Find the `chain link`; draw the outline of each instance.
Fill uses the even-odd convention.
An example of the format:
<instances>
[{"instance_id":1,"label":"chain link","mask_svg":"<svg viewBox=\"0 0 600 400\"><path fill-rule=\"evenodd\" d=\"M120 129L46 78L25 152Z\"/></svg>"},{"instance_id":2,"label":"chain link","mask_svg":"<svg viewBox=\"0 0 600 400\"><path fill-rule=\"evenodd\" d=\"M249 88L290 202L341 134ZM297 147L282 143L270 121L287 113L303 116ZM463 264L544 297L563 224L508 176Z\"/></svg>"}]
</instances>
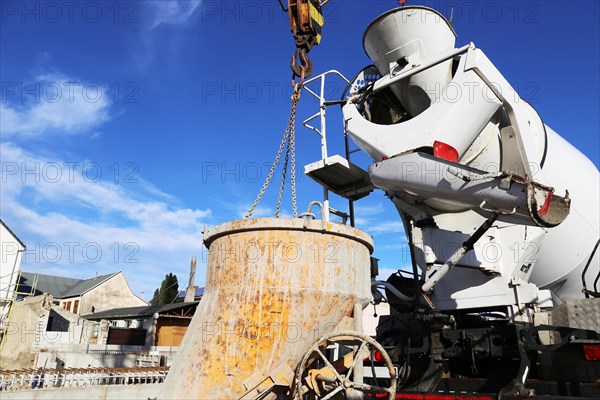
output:
<instances>
[{"instance_id":1,"label":"chain link","mask_svg":"<svg viewBox=\"0 0 600 400\"><path fill-rule=\"evenodd\" d=\"M244 217L246 219L252 216L252 215L265 193L268 186L273 178L274 173L284 149L286 146L286 152L281 184L278 199L275 217L279 216L285 185L289 160L291 157L291 172L292 200L293 216L297 217L296 186L295 159L295 128L296 110L301 94L301 90L304 77L302 77L301 82L297 84L293 82L294 92L291 97L292 101L290 117L286 129L285 133L280 145L274 161L270 168L269 173L257 197L249 210Z\"/></svg>"},{"instance_id":2,"label":"chain link","mask_svg":"<svg viewBox=\"0 0 600 400\"><path fill-rule=\"evenodd\" d=\"M282 174L280 187L277 204L276 208L275 217L277 218L279 217L282 201L285 187L290 155L289 134L288 136L288 144L286 150L284 162L282 170Z\"/></svg>"},{"instance_id":3,"label":"chain link","mask_svg":"<svg viewBox=\"0 0 600 400\"><path fill-rule=\"evenodd\" d=\"M291 127L290 131L289 144L289 148L291 152L291 187L292 203L293 217L296 218L297 216L296 186L296 171L295 148L295 122ZM299 101L300 95L301 86L299 83L294 94L297 95L296 103ZM294 120L295 118L295 108L294 110Z\"/></svg>"}]
</instances>

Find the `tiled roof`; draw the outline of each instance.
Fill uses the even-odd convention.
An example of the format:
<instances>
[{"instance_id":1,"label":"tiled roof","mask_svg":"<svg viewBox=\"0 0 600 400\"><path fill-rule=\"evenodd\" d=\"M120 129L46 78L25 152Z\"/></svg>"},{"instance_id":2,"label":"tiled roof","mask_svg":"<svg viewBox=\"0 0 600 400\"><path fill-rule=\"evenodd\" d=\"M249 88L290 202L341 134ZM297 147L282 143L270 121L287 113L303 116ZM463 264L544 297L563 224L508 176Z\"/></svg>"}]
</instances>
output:
<instances>
[{"instance_id":1,"label":"tiled roof","mask_svg":"<svg viewBox=\"0 0 600 400\"><path fill-rule=\"evenodd\" d=\"M138 307L117 308L98 312L91 314L84 315L81 317L90 320L115 319L131 319L151 316L156 313L164 312L192 305L198 304L197 300L196 302L188 302L169 304L144 306Z\"/></svg>"},{"instance_id":2,"label":"tiled roof","mask_svg":"<svg viewBox=\"0 0 600 400\"><path fill-rule=\"evenodd\" d=\"M64 298L78 296L83 294L119 273L119 272L100 276L88 279L79 279L56 276L42 274L29 272L22 272L18 291L21 293L31 293L35 296L46 292L56 298Z\"/></svg>"},{"instance_id":3,"label":"tiled roof","mask_svg":"<svg viewBox=\"0 0 600 400\"><path fill-rule=\"evenodd\" d=\"M83 280L79 279L54 276L22 271L19 283L18 292L23 293L30 293L33 295L39 295L45 293L49 294L56 298L60 298L62 293Z\"/></svg>"},{"instance_id":4,"label":"tiled roof","mask_svg":"<svg viewBox=\"0 0 600 400\"><path fill-rule=\"evenodd\" d=\"M61 298L73 297L81 295L85 293L109 279L120 272L114 272L116 273L108 274L89 279L83 280L77 283L65 291L61 293Z\"/></svg>"}]
</instances>

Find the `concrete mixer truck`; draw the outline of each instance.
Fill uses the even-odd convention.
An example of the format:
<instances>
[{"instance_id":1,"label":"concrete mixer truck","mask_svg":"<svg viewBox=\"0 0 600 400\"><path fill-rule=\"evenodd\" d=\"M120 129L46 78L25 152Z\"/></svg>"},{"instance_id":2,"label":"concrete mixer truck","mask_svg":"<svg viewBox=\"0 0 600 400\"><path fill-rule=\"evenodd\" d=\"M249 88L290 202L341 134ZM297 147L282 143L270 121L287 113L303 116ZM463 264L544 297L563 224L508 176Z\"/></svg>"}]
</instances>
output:
<instances>
[{"instance_id":1,"label":"concrete mixer truck","mask_svg":"<svg viewBox=\"0 0 600 400\"><path fill-rule=\"evenodd\" d=\"M305 173L324 187L325 220L328 216L330 192L350 201L349 220L353 222L353 202L380 188L393 203L403 221L411 254L412 271L395 273L386 280L372 282L374 303L389 302L391 313L379 319L376 338L388 354L372 354L365 363L364 380L380 384L390 377L385 368L376 369L389 357L394 366L399 399L455 399L490 394L494 397L544 396L600 398L600 341L599 244L600 174L593 163L544 123L534 108L520 97L483 51L471 43L457 48L454 28L442 14L427 7L411 6L394 9L378 17L365 29L363 48L373 63L348 80L335 70L306 80L303 86L320 101L319 111L304 123L321 135L322 159L305 167ZM346 154L330 156L327 151L326 110L341 105ZM325 98L323 89L310 90L311 84L324 86L329 79L343 79L348 85L341 100ZM349 138L374 161L366 170L350 162ZM312 124L320 118L321 126Z\"/></svg>"},{"instance_id":2,"label":"concrete mixer truck","mask_svg":"<svg viewBox=\"0 0 600 400\"><path fill-rule=\"evenodd\" d=\"M159 394L158 399L361 399L450 400L546 398L551 399L600 399L599 174L594 164L545 124L534 108L521 98L482 50L471 43L457 47L455 29L441 13L423 6L399 7L376 18L365 30L363 46L372 63L349 80L336 69L314 76L308 52L319 43L323 18L320 0L289 0L287 9L297 49L290 65L296 78L290 121L266 181L245 218L204 229L203 240L208 250L205 291ZM406 231L410 260L409 269L379 280L373 238L355 227L354 202L380 188L397 209ZM294 118L301 91L318 99L318 111L302 123L320 135L322 158L306 166L304 172L323 187L323 202L311 202L307 212L296 215L295 187ZM285 160L275 218L250 218L268 185L283 152ZM345 145L345 155L329 155L328 147L335 138L327 134L327 115L341 106L343 127L337 136ZM370 303L389 303L390 315L380 316L374 337L364 333L363 309ZM291 172L293 218L278 218L288 165ZM341 80L345 89L341 98L328 99L326 86L333 79ZM332 193L348 200L348 212L334 209L329 201ZM369 167L361 168L350 159L359 150L370 157ZM342 223L330 220L330 215L342 216ZM313 208L318 205L322 213L319 221Z\"/></svg>"}]
</instances>

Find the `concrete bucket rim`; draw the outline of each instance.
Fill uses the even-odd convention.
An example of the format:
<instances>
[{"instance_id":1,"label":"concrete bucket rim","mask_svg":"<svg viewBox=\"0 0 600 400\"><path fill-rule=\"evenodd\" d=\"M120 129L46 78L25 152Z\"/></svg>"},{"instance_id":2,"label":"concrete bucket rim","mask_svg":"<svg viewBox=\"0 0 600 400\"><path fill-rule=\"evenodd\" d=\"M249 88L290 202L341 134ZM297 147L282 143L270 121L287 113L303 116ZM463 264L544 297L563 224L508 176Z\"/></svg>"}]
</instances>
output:
<instances>
[{"instance_id":1,"label":"concrete bucket rim","mask_svg":"<svg viewBox=\"0 0 600 400\"><path fill-rule=\"evenodd\" d=\"M240 233L254 231L279 230L319 233L329 235L338 236L357 241L367 247L371 255L374 249L374 242L372 237L362 230L349 226L333 222L328 222L321 220L310 220L295 218L250 218L248 219L236 220L227 222L211 227L205 227L203 234L203 242L208 249L214 241L224 236Z\"/></svg>"}]
</instances>

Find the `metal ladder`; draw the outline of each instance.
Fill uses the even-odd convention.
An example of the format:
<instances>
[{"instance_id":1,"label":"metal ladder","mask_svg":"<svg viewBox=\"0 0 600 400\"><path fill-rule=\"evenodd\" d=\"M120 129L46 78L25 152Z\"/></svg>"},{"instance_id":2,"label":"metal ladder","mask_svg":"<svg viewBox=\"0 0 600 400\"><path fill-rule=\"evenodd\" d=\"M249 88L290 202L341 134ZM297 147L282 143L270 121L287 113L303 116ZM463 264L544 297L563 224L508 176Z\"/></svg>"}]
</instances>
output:
<instances>
[{"instance_id":1,"label":"metal ladder","mask_svg":"<svg viewBox=\"0 0 600 400\"><path fill-rule=\"evenodd\" d=\"M349 80L336 70L329 70L304 82L303 89L319 101L319 111L303 121L303 126L319 134L321 145L321 159L305 166L305 173L323 187L323 219L328 222L330 214L340 216L345 224L349 219L351 226L355 227L354 202L359 199L368 195L375 187L370 183L368 173L361 168L351 163L350 156L361 149L355 149L351 150L348 135L344 130L344 136L345 158L339 155L329 156L328 154L326 110L328 106L345 104L345 100L328 100L325 93L326 85L326 80L328 76L340 78L346 85L351 84ZM330 191L348 200L348 214L332 208L329 199ZM319 81L318 91L313 90L307 85ZM316 118L320 118L320 128L309 124Z\"/></svg>"}]
</instances>

